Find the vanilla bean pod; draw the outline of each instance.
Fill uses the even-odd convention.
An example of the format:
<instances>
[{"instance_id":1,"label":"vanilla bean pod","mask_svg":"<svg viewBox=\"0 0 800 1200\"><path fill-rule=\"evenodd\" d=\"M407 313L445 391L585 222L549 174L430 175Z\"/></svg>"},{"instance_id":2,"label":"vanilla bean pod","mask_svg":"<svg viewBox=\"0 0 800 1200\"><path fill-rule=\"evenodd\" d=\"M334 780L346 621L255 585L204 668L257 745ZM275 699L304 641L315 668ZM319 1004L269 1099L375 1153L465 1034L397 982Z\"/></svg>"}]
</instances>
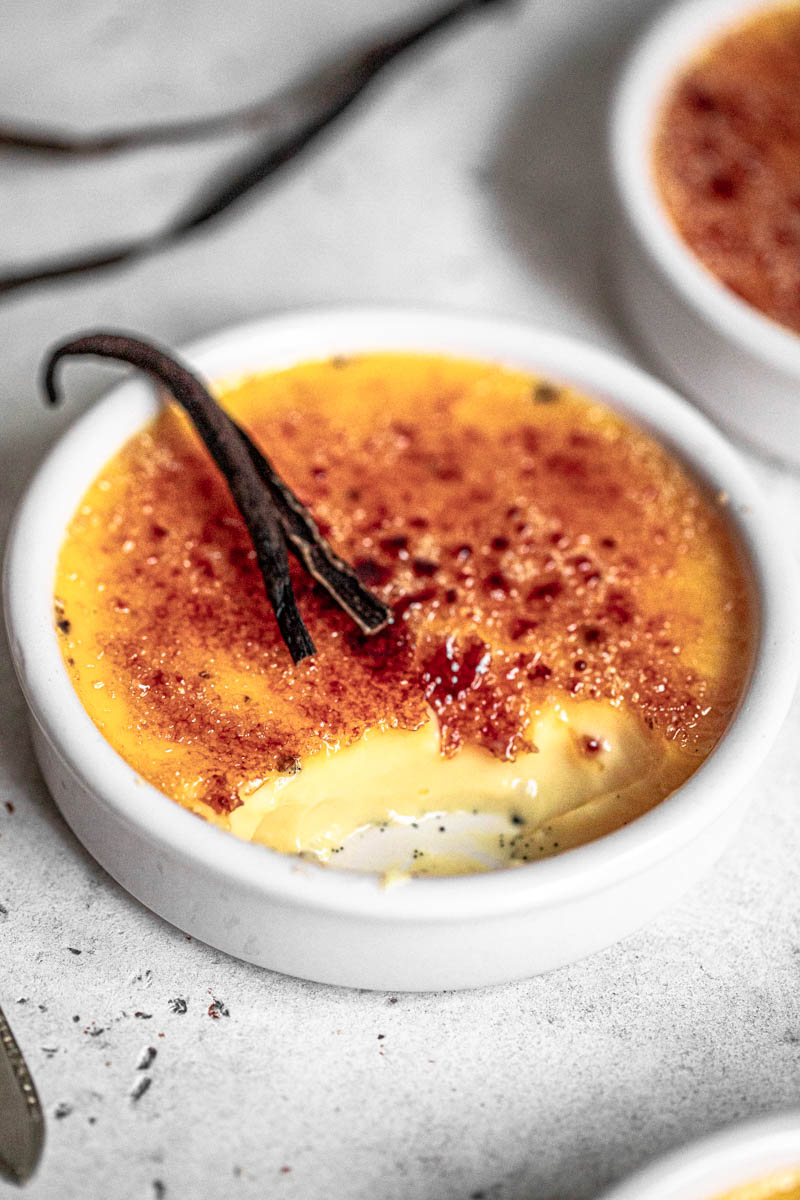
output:
<instances>
[{"instance_id":1,"label":"vanilla bean pod","mask_svg":"<svg viewBox=\"0 0 800 1200\"><path fill-rule=\"evenodd\" d=\"M335 553L324 539L313 518L258 447L213 398L203 383L187 368L162 349L130 335L99 331L73 338L51 350L45 365L44 387L50 403L57 403L59 398L55 375L59 362L66 356L91 355L127 362L152 376L186 411L223 476L250 534L266 589L283 638L295 663L316 651L297 607L288 566L287 549L291 550L310 574L366 634L378 632L391 620L391 610L365 587L351 567Z\"/></svg>"},{"instance_id":2,"label":"vanilla bean pod","mask_svg":"<svg viewBox=\"0 0 800 1200\"><path fill-rule=\"evenodd\" d=\"M200 119L193 134L186 133L192 124L181 123L174 140L181 140L186 136L200 136L199 126L209 132L212 125L220 132L229 132L262 113L262 119L278 128L256 151L244 155L219 179L204 183L193 200L165 228L143 237L18 268L0 277L0 296L34 285L135 261L172 245L203 224L218 217L300 155L306 147L324 132L360 95L382 69L402 53L477 9L508 0L460 0L417 26L350 55L341 63L328 67L288 91L273 105L265 101L227 117ZM0 144L33 149L59 149L60 154L104 153L172 140L163 130L154 139L154 129L133 131L128 135L111 133L77 139L55 132L43 133L37 146L33 134L8 129L0 132Z\"/></svg>"},{"instance_id":3,"label":"vanilla bean pod","mask_svg":"<svg viewBox=\"0 0 800 1200\"><path fill-rule=\"evenodd\" d=\"M63 343L52 350L45 365L44 386L50 403L58 404L59 396L55 376L57 366L65 356L92 355L126 362L147 373L163 385L187 413L224 477L252 540L268 597L283 638L295 663L316 652L315 647L297 607L290 576L284 535L275 507L236 431L232 430L227 417L200 381L186 368L157 347L130 336L104 332L94 332Z\"/></svg>"},{"instance_id":4,"label":"vanilla bean pod","mask_svg":"<svg viewBox=\"0 0 800 1200\"><path fill-rule=\"evenodd\" d=\"M240 427L232 422L237 429L260 477L269 490L278 509L289 547L312 577L325 588L337 603L366 634L375 633L386 626L392 618L392 610L366 588L352 568L337 555L323 537L311 515L276 472L267 458Z\"/></svg>"},{"instance_id":5,"label":"vanilla bean pod","mask_svg":"<svg viewBox=\"0 0 800 1200\"><path fill-rule=\"evenodd\" d=\"M78 158L90 158L194 141L208 140L269 127L283 128L300 114L300 110L312 100L321 103L339 88L351 89L365 84L380 67L402 51L471 11L499 0L462 0L403 33L350 53L343 60L324 65L299 83L279 93L228 112L174 121L81 133L51 127L0 123L0 148Z\"/></svg>"}]
</instances>

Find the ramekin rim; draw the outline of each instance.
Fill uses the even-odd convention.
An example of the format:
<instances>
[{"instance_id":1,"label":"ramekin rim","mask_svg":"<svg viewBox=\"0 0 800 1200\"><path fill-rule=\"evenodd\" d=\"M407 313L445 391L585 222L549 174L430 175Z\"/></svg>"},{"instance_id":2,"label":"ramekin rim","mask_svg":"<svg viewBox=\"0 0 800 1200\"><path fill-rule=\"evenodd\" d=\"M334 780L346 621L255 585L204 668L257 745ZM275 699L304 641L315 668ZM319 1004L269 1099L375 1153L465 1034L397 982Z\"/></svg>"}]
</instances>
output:
<instances>
[{"instance_id":1,"label":"ramekin rim","mask_svg":"<svg viewBox=\"0 0 800 1200\"><path fill-rule=\"evenodd\" d=\"M766 1176L783 1169L800 1168L800 1109L792 1109L739 1121L660 1155L625 1179L602 1193L598 1200L717 1200L726 1191L758 1181L759 1175Z\"/></svg>"}]
</instances>

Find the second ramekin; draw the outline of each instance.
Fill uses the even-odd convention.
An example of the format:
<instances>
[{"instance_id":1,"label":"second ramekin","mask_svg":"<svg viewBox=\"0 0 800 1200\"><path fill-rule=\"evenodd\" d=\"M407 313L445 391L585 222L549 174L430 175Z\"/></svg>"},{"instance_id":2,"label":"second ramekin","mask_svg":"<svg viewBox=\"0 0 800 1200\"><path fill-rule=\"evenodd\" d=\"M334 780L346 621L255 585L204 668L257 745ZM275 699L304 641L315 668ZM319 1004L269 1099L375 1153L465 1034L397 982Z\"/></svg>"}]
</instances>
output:
<instances>
[{"instance_id":1,"label":"second ramekin","mask_svg":"<svg viewBox=\"0 0 800 1200\"><path fill-rule=\"evenodd\" d=\"M611 265L624 318L653 361L712 415L738 435L772 455L800 466L800 336L770 319L727 289L694 255L670 221L658 193L653 170L653 137L657 120L671 85L681 70L703 46L750 13L775 5L759 0L687 0L667 10L636 45L624 69L615 94L611 119L611 156L619 208Z\"/></svg>"}]
</instances>

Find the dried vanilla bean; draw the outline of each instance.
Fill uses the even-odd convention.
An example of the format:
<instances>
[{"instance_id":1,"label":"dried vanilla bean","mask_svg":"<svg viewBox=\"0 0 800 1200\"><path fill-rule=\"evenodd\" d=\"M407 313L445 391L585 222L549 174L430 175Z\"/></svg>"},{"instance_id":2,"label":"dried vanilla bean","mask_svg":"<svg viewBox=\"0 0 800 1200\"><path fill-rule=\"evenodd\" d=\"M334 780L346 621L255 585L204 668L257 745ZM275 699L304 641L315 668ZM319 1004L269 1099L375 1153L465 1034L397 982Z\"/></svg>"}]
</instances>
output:
<instances>
[{"instance_id":1,"label":"dried vanilla bean","mask_svg":"<svg viewBox=\"0 0 800 1200\"><path fill-rule=\"evenodd\" d=\"M34 133L0 129L0 143L20 148L57 150L62 154L97 154L193 137L210 136L211 131L232 132L250 121L274 126L268 138L255 150L242 156L222 177L205 183L179 216L161 230L137 239L23 266L0 276L0 297L23 288L137 260L172 245L203 224L218 217L293 160L355 102L375 76L397 56L475 10L508 0L461 0L413 28L382 41L314 74L273 102L264 101L226 117L202 118L198 122L133 130L129 134L111 133L75 138L51 130L40 134L38 144ZM165 132L172 127L174 137Z\"/></svg>"},{"instance_id":2,"label":"dried vanilla bean","mask_svg":"<svg viewBox=\"0 0 800 1200\"><path fill-rule=\"evenodd\" d=\"M144 371L161 383L186 411L224 477L252 540L268 597L283 638L295 663L316 652L315 647L298 610L292 586L283 531L274 505L236 431L232 430L225 414L200 381L186 368L157 347L130 336L104 332L94 332L66 342L52 349L45 367L44 384L49 401L55 405L60 400L55 378L56 367L64 357L90 354L128 363Z\"/></svg>"},{"instance_id":3,"label":"dried vanilla bean","mask_svg":"<svg viewBox=\"0 0 800 1200\"><path fill-rule=\"evenodd\" d=\"M51 404L60 399L54 374L59 363L66 356L91 355L123 361L143 370L162 385L186 411L223 476L250 534L267 592L283 638L295 663L316 650L296 605L286 553L290 548L309 574L322 585L365 634L377 633L391 620L391 610L365 587L353 570L327 545L313 518L257 446L212 397L202 382L187 368L162 349L136 337L99 330L70 340L52 349L45 366L44 387Z\"/></svg>"}]
</instances>

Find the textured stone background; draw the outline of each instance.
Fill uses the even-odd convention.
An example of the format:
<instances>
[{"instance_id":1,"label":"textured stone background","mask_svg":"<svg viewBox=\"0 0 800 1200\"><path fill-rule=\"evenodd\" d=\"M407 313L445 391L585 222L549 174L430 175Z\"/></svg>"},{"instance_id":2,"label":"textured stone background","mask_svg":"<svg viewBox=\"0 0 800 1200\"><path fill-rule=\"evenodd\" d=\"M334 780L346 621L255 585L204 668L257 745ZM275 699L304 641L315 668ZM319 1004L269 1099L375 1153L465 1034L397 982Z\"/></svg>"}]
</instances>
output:
<instances>
[{"instance_id":1,"label":"textured stone background","mask_svg":"<svg viewBox=\"0 0 800 1200\"><path fill-rule=\"evenodd\" d=\"M394 997L329 989L268 974L189 941L125 895L82 851L48 798L31 757L21 700L3 647L0 791L0 997L33 1069L48 1117L48 1143L30 1200L281 1196L289 1200L457 1200L587 1200L650 1156L735 1118L798 1104L800 1089L800 873L798 705L756 783L747 824L712 876L651 928L617 948L548 978L476 993ZM227 220L169 252L129 268L0 300L2 528L38 458L64 425L100 393L113 373L78 365L70 368L69 403L60 414L44 412L36 395L35 368L50 340L99 321L140 329L176 344L250 315L318 302L385 300L426 303L526 317L633 354L616 326L601 265L611 215L604 163L605 96L621 52L653 6L634 0L530 0L507 13L489 13L387 74L336 133ZM163 2L152 0L6 0L0 7L0 113L87 128L233 107L280 85L308 63L373 27L423 7L419 0L248 0ZM236 140L77 165L3 152L0 218L2 268L54 251L149 228L174 212L196 181L245 145ZM752 457L797 553L800 548L800 479Z\"/></svg>"}]
</instances>

